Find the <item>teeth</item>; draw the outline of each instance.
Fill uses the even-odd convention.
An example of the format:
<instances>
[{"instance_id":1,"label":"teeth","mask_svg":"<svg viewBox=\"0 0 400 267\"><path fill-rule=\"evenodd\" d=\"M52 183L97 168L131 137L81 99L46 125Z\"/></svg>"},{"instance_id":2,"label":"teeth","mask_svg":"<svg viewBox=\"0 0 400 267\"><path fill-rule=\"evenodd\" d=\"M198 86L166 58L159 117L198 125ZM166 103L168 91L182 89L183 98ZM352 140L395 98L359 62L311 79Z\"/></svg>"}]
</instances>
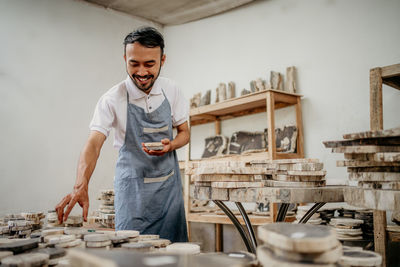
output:
<instances>
[{"instance_id":1,"label":"teeth","mask_svg":"<svg viewBox=\"0 0 400 267\"><path fill-rule=\"evenodd\" d=\"M138 78L139 80L143 82L143 81L147 81L149 79L147 78Z\"/></svg>"}]
</instances>

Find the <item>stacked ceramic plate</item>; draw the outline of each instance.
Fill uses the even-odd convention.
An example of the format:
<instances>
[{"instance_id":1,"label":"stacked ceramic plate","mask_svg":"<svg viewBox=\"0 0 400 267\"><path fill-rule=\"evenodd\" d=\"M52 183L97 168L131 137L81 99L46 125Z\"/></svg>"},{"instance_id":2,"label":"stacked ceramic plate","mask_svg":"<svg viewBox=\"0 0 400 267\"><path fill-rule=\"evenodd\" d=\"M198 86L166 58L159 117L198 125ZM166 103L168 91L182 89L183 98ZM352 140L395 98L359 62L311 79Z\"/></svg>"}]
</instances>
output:
<instances>
[{"instance_id":1,"label":"stacked ceramic plate","mask_svg":"<svg viewBox=\"0 0 400 267\"><path fill-rule=\"evenodd\" d=\"M336 218L332 218L330 222L330 225L334 227L336 230L338 239L342 241L355 240L362 240L363 238L363 232L361 228L362 223L363 225L363 220L348 218L342 217L338 217Z\"/></svg>"},{"instance_id":2,"label":"stacked ceramic plate","mask_svg":"<svg viewBox=\"0 0 400 267\"><path fill-rule=\"evenodd\" d=\"M331 227L320 225L297 224L283 223L266 224L258 228L258 236L265 244L257 247L257 257L259 261L263 266L274 267L274 266L281 267L288 266L292 267L309 266L336 266L342 255L342 247L336 236L335 230Z\"/></svg>"},{"instance_id":3,"label":"stacked ceramic plate","mask_svg":"<svg viewBox=\"0 0 400 267\"><path fill-rule=\"evenodd\" d=\"M101 193L100 197L97 199L101 200L101 204L99 208L99 221L104 227L111 228L115 228L115 219L114 198L114 190L112 189L108 189L106 190L102 190Z\"/></svg>"}]
</instances>

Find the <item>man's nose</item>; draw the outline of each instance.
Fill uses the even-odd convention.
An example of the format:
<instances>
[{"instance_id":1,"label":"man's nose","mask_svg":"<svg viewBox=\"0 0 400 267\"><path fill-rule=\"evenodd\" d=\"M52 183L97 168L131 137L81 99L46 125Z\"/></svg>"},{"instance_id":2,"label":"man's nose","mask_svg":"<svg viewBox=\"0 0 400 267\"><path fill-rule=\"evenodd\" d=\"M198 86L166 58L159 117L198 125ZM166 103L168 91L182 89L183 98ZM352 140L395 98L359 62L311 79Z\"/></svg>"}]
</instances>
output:
<instances>
[{"instance_id":1,"label":"man's nose","mask_svg":"<svg viewBox=\"0 0 400 267\"><path fill-rule=\"evenodd\" d=\"M144 66L140 66L137 72L137 75L142 76L148 75L147 74L147 70Z\"/></svg>"}]
</instances>

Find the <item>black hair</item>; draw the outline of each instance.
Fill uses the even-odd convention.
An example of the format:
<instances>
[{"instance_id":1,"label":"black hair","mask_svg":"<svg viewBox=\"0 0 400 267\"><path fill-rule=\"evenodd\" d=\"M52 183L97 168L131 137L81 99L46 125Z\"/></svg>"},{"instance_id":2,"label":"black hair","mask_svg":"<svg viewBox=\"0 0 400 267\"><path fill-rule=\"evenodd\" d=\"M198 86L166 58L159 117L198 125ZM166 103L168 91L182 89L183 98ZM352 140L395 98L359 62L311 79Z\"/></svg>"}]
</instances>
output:
<instances>
[{"instance_id":1,"label":"black hair","mask_svg":"<svg viewBox=\"0 0 400 267\"><path fill-rule=\"evenodd\" d=\"M156 29L152 27L146 26L139 28L132 32L127 35L124 40L124 53L126 53L126 45L128 44L132 44L136 42L138 42L142 45L149 48L160 47L161 51L161 55L163 55L164 49L164 39L161 33Z\"/></svg>"}]
</instances>

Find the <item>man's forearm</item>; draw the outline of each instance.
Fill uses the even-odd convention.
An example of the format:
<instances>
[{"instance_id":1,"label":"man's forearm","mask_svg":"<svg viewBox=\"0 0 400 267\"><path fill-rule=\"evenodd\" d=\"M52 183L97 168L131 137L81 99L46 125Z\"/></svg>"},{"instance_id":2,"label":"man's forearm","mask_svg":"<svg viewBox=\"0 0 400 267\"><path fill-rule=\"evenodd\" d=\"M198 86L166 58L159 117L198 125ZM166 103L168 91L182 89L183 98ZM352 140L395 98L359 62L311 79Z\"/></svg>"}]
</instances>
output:
<instances>
[{"instance_id":1,"label":"man's forearm","mask_svg":"<svg viewBox=\"0 0 400 267\"><path fill-rule=\"evenodd\" d=\"M100 154L101 148L106 137L101 134L96 132L92 132L87 142L80 155L79 161L78 163L76 180L74 188L76 189L82 187L87 187L90 179L95 168L98 158Z\"/></svg>"},{"instance_id":2,"label":"man's forearm","mask_svg":"<svg viewBox=\"0 0 400 267\"><path fill-rule=\"evenodd\" d=\"M189 142L190 136L190 130L187 122L186 122L178 126L177 127L177 134L175 138L171 142L171 151L175 150L185 145Z\"/></svg>"},{"instance_id":3,"label":"man's forearm","mask_svg":"<svg viewBox=\"0 0 400 267\"><path fill-rule=\"evenodd\" d=\"M178 149L183 146L187 144L189 141L189 134L186 132L181 132L179 133L178 133L174 139L174 140L171 141L171 149L172 151Z\"/></svg>"},{"instance_id":4,"label":"man's forearm","mask_svg":"<svg viewBox=\"0 0 400 267\"><path fill-rule=\"evenodd\" d=\"M79 188L83 186L87 187L92 174L95 168L99 154L96 150L94 146L90 144L87 144L81 153L78 164L76 182L74 188Z\"/></svg>"}]
</instances>

